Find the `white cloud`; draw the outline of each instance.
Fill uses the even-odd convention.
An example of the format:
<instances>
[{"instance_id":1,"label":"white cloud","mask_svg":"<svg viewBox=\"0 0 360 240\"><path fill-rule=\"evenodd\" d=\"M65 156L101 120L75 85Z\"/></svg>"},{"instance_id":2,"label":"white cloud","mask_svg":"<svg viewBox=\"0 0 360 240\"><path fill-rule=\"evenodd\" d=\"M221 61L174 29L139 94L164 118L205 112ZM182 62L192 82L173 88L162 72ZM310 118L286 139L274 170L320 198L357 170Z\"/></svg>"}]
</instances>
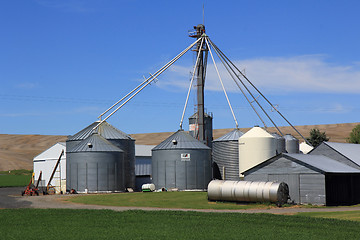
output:
<instances>
[{"instance_id":1,"label":"white cloud","mask_svg":"<svg viewBox=\"0 0 360 240\"><path fill-rule=\"evenodd\" d=\"M332 64L326 61L325 57L320 55L309 55L306 56L263 58L233 61L236 66L241 70L245 69L245 73L249 80L253 82L256 87L265 92L310 92L333 93L360 93L360 65L357 63L345 66ZM170 72L168 80L164 83L159 84L159 86L174 86L182 88L186 88L188 84L189 72L192 71L192 67L179 66L175 65ZM206 90L222 91L218 76L210 59L208 59L208 66L206 82ZM218 67L223 81L228 92L237 89L237 88L219 61L216 63Z\"/></svg>"},{"instance_id":2,"label":"white cloud","mask_svg":"<svg viewBox=\"0 0 360 240\"><path fill-rule=\"evenodd\" d=\"M38 83L27 82L23 82L23 83L16 84L15 86L16 88L25 89L33 89L37 87L38 85Z\"/></svg>"}]
</instances>

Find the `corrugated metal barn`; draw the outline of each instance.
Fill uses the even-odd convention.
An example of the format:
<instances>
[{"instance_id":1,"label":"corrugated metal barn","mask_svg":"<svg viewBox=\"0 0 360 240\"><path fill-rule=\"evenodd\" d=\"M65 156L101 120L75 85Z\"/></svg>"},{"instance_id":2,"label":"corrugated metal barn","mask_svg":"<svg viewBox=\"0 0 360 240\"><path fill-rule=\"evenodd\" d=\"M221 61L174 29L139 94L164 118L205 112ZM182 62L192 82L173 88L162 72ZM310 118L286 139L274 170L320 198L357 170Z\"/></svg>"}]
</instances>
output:
<instances>
[{"instance_id":1,"label":"corrugated metal barn","mask_svg":"<svg viewBox=\"0 0 360 240\"><path fill-rule=\"evenodd\" d=\"M318 146L310 152L307 154L314 155L323 155L336 160L352 167L360 169L360 144L341 143L329 142L323 142Z\"/></svg>"},{"instance_id":2,"label":"corrugated metal barn","mask_svg":"<svg viewBox=\"0 0 360 240\"><path fill-rule=\"evenodd\" d=\"M290 195L291 199L296 203L305 204L330 205L350 205L360 203L360 170L325 156L319 155L289 154L282 153L264 162L259 164L243 173L246 181L281 181L285 182L289 185Z\"/></svg>"}]
</instances>

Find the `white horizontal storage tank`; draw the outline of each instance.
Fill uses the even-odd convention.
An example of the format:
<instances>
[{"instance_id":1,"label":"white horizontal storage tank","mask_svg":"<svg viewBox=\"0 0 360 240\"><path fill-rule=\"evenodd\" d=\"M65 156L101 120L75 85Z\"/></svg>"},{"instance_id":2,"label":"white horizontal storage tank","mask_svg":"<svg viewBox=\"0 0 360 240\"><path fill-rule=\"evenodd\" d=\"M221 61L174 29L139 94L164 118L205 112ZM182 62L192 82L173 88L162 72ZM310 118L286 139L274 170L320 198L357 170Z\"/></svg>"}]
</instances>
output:
<instances>
[{"instance_id":1,"label":"white horizontal storage tank","mask_svg":"<svg viewBox=\"0 0 360 240\"><path fill-rule=\"evenodd\" d=\"M272 202L281 205L287 202L289 198L289 189L287 184L283 182L263 182L241 181L232 181L214 180L209 183L208 188L208 199L215 201L224 201L247 202Z\"/></svg>"},{"instance_id":2,"label":"white horizontal storage tank","mask_svg":"<svg viewBox=\"0 0 360 240\"><path fill-rule=\"evenodd\" d=\"M263 162L272 157L276 156L277 152L277 142L276 138L265 130L259 127L253 127L249 131L239 138L239 174Z\"/></svg>"}]
</instances>

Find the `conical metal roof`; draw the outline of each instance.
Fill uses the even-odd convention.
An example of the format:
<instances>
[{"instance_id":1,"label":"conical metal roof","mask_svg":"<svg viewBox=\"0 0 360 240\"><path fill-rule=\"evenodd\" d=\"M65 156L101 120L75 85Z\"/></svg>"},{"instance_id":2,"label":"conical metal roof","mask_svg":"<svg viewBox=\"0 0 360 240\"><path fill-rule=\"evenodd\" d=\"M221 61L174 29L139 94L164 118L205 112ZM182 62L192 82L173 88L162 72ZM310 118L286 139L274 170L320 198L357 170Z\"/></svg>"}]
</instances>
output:
<instances>
[{"instance_id":1,"label":"conical metal roof","mask_svg":"<svg viewBox=\"0 0 360 240\"><path fill-rule=\"evenodd\" d=\"M239 138L243 135L244 135L244 133L238 129L235 129L230 132L214 140L213 142L217 142L234 141L238 141Z\"/></svg>"},{"instance_id":2,"label":"conical metal roof","mask_svg":"<svg viewBox=\"0 0 360 240\"><path fill-rule=\"evenodd\" d=\"M119 130L105 121L94 131L93 128L98 125L100 121L96 121L74 135L69 137L67 141L74 141L81 140L85 139L94 133L98 133L103 137L106 139L126 139L133 140L130 136L123 132Z\"/></svg>"},{"instance_id":3,"label":"conical metal roof","mask_svg":"<svg viewBox=\"0 0 360 240\"><path fill-rule=\"evenodd\" d=\"M114 145L98 134L97 133L93 133L92 135L81 141L81 142L67 152L73 153L76 152L122 152L124 151Z\"/></svg>"},{"instance_id":4,"label":"conical metal roof","mask_svg":"<svg viewBox=\"0 0 360 240\"><path fill-rule=\"evenodd\" d=\"M284 137L284 139L287 141L289 141L296 140L294 141L299 140L290 134L286 134Z\"/></svg>"},{"instance_id":5,"label":"conical metal roof","mask_svg":"<svg viewBox=\"0 0 360 240\"><path fill-rule=\"evenodd\" d=\"M162 142L154 148L152 150L176 149L210 149L210 148L196 139L194 138L186 132L182 130L178 130L178 131Z\"/></svg>"},{"instance_id":6,"label":"conical metal roof","mask_svg":"<svg viewBox=\"0 0 360 240\"><path fill-rule=\"evenodd\" d=\"M274 136L269 133L265 130L261 128L256 126L251 129L242 136L240 137L243 138L275 138Z\"/></svg>"}]
</instances>

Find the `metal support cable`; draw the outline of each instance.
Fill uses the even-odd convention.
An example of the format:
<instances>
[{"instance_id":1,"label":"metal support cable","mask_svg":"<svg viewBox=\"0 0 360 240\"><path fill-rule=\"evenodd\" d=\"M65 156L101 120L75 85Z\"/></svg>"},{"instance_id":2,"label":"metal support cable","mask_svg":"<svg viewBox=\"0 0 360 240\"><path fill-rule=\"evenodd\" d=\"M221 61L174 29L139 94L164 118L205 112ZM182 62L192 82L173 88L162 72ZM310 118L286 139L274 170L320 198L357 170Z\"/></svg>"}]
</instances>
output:
<instances>
[{"instance_id":1,"label":"metal support cable","mask_svg":"<svg viewBox=\"0 0 360 240\"><path fill-rule=\"evenodd\" d=\"M153 76L157 74L159 74L158 73L170 64L170 65L175 61L177 60L179 55L188 51L187 48L184 50L178 55L171 60L161 68L153 74L149 74L151 75L150 77L146 79L140 84L135 88L114 104L100 115L99 116L98 118L101 120L101 117L107 113L109 111L116 106L130 95L146 83L150 81L151 79L155 78L157 78ZM194 45L200 40L198 39L192 44Z\"/></svg>"},{"instance_id":2,"label":"metal support cable","mask_svg":"<svg viewBox=\"0 0 360 240\"><path fill-rule=\"evenodd\" d=\"M188 102L194 78L197 65L198 61L200 58L201 51L199 51L197 56L193 71L192 77L190 83L190 84L187 95L183 111L180 123L180 129L182 129L183 121L184 117ZM204 42L204 38L200 38L202 39L200 46L200 50L202 47Z\"/></svg>"},{"instance_id":3,"label":"metal support cable","mask_svg":"<svg viewBox=\"0 0 360 240\"><path fill-rule=\"evenodd\" d=\"M121 108L134 97L140 92L162 73L174 63L188 51L201 39L199 38L193 43L189 46L173 59L163 67L150 77L148 81L138 90L130 97L118 107L104 119L99 122L93 129L93 130L97 129L100 125L115 113Z\"/></svg>"},{"instance_id":4,"label":"metal support cable","mask_svg":"<svg viewBox=\"0 0 360 240\"><path fill-rule=\"evenodd\" d=\"M247 91L252 97L257 104L263 112L272 123L274 126L282 136L284 135L278 127L265 110L254 96L250 90L249 89L235 72L234 73L235 75L242 84ZM221 54L224 58L225 59L229 62L234 66L234 65L216 45L212 42L212 44ZM233 69L232 71L234 71Z\"/></svg>"},{"instance_id":5,"label":"metal support cable","mask_svg":"<svg viewBox=\"0 0 360 240\"><path fill-rule=\"evenodd\" d=\"M232 107L227 94L220 75L216 64L214 58L209 44L207 40L207 38L205 38L205 41L208 47L210 54L211 57L214 64L214 66L220 81L222 87L226 98L232 114L236 125L236 128L238 128L238 123Z\"/></svg>"},{"instance_id":6,"label":"metal support cable","mask_svg":"<svg viewBox=\"0 0 360 240\"><path fill-rule=\"evenodd\" d=\"M290 123L283 115L260 91L241 71L237 68L235 64L230 61L226 56L226 55L221 52L221 50L219 50L224 56L234 67L247 81L268 103L289 125L299 134L308 145L312 146L306 138ZM216 46L215 43L214 45Z\"/></svg>"},{"instance_id":7,"label":"metal support cable","mask_svg":"<svg viewBox=\"0 0 360 240\"><path fill-rule=\"evenodd\" d=\"M234 75L236 76L236 75L231 67L228 62L224 59L223 58L219 53L217 49L213 46L214 49L217 55L223 64L225 68L228 72L231 77L242 93L254 111L263 124L266 129L268 127L258 112L253 105L249 98L248 98L246 94L235 78ZM212 43L210 40L210 44L212 45Z\"/></svg>"}]
</instances>

